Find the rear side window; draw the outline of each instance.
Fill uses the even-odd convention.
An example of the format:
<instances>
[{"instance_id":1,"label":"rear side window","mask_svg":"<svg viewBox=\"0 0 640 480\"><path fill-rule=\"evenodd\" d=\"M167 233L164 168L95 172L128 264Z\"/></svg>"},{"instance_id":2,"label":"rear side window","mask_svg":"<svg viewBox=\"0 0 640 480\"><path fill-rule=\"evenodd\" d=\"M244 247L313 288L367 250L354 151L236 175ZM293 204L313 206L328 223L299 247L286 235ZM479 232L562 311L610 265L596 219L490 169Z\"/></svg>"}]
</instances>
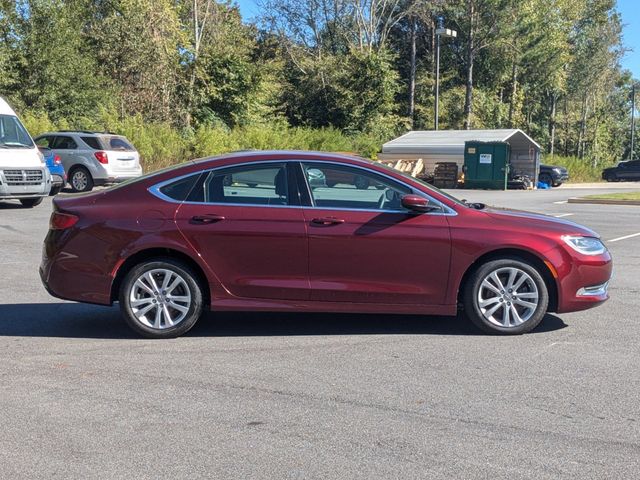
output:
<instances>
[{"instance_id":1,"label":"rear side window","mask_svg":"<svg viewBox=\"0 0 640 480\"><path fill-rule=\"evenodd\" d=\"M98 138L94 137L81 137L82 141L86 143L89 147L95 150L102 150L103 148L100 144Z\"/></svg>"},{"instance_id":2,"label":"rear side window","mask_svg":"<svg viewBox=\"0 0 640 480\"><path fill-rule=\"evenodd\" d=\"M105 135L100 137L101 142L104 146L102 147L107 150L118 151L135 151L135 149L125 137L119 136L109 136Z\"/></svg>"},{"instance_id":3,"label":"rear side window","mask_svg":"<svg viewBox=\"0 0 640 480\"><path fill-rule=\"evenodd\" d=\"M289 205L289 194L286 164L275 164L255 165L235 167L211 171L206 176L201 186L197 185L191 193L188 199L190 201L201 201L196 199L203 198L205 203L218 203L250 205Z\"/></svg>"},{"instance_id":4,"label":"rear side window","mask_svg":"<svg viewBox=\"0 0 640 480\"><path fill-rule=\"evenodd\" d=\"M177 180L164 186L159 189L160 192L170 198L177 201L185 201L185 200L202 202L203 200L201 181L199 181L201 174L197 173L198 174L191 175L185 178ZM190 196L196 185L197 184L201 185L194 194Z\"/></svg>"},{"instance_id":5,"label":"rear side window","mask_svg":"<svg viewBox=\"0 0 640 480\"><path fill-rule=\"evenodd\" d=\"M53 139L53 144L51 148L56 149L61 149L65 150L70 149L77 149L77 144L72 137L66 136L58 136Z\"/></svg>"}]
</instances>

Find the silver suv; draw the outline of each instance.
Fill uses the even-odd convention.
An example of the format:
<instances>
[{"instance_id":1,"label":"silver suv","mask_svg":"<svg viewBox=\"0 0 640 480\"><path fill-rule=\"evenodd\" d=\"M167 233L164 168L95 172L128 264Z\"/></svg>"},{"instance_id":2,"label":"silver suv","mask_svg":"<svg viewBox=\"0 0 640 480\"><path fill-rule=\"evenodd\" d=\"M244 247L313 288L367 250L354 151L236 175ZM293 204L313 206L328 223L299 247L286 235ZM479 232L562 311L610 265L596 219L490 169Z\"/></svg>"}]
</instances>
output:
<instances>
[{"instance_id":1,"label":"silver suv","mask_svg":"<svg viewBox=\"0 0 640 480\"><path fill-rule=\"evenodd\" d=\"M104 133L85 131L61 131L42 134L34 139L38 146L51 149L55 154L60 156L72 189L77 192L83 192L90 191L96 185L100 185L116 183L142 175L139 154L125 137L109 133Z\"/></svg>"}]
</instances>

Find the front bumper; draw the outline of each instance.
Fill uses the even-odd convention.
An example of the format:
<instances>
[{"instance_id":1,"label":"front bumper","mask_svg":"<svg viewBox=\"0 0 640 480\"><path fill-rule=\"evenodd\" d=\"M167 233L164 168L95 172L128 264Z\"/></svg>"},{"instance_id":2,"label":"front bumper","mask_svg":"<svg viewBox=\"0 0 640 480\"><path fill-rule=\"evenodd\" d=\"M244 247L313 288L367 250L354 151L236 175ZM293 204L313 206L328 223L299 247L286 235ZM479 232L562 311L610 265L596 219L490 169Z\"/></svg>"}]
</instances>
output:
<instances>
[{"instance_id":1,"label":"front bumper","mask_svg":"<svg viewBox=\"0 0 640 480\"><path fill-rule=\"evenodd\" d=\"M0 200L17 199L23 199L45 197L49 194L51 187L51 177L48 170L40 168L23 169L27 172L42 171L42 177L36 182L30 182L26 176L22 181L16 181L14 177L8 179L3 170L0 170ZM10 169L13 171L20 171L21 169Z\"/></svg>"},{"instance_id":2,"label":"front bumper","mask_svg":"<svg viewBox=\"0 0 640 480\"><path fill-rule=\"evenodd\" d=\"M553 172L552 175L552 179L554 183L564 183L568 181L569 177L568 173L559 173Z\"/></svg>"},{"instance_id":3,"label":"front bumper","mask_svg":"<svg viewBox=\"0 0 640 480\"><path fill-rule=\"evenodd\" d=\"M608 288L613 269L613 262L610 254L607 250L602 255L590 256L569 252L563 247L558 247L545 254L556 270L556 283L558 290L557 313L564 313L584 310L598 306L609 299Z\"/></svg>"}]
</instances>

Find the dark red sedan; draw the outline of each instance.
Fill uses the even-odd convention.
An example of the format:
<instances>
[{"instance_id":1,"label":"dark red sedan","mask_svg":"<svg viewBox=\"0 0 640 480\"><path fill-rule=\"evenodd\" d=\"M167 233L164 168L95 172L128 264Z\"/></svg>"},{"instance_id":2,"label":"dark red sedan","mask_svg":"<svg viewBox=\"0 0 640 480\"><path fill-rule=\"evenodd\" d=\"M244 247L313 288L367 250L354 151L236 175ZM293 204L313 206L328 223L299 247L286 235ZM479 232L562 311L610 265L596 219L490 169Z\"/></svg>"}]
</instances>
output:
<instances>
[{"instance_id":1,"label":"dark red sedan","mask_svg":"<svg viewBox=\"0 0 640 480\"><path fill-rule=\"evenodd\" d=\"M147 337L175 337L188 331L207 308L213 311L246 310L399 313L434 315L456 315L460 309L480 328L489 333L518 334L532 330L548 311L563 313L595 307L605 301L612 268L611 256L595 232L574 223L537 214L489 208L481 204L465 203L415 179L371 161L334 154L289 151L239 153L182 164L100 192L56 199L40 268L41 280L52 295L65 299L108 305L118 300L127 324ZM339 184L326 180L340 178Z\"/></svg>"}]
</instances>

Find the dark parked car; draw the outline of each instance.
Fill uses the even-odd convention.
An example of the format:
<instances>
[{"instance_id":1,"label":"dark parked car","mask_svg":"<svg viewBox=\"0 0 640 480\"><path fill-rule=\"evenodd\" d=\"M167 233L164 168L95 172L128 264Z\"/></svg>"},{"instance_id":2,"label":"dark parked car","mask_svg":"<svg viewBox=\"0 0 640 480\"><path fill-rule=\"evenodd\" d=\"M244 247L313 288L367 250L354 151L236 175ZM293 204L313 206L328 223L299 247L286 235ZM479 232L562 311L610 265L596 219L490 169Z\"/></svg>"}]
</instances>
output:
<instances>
[{"instance_id":1,"label":"dark parked car","mask_svg":"<svg viewBox=\"0 0 640 480\"><path fill-rule=\"evenodd\" d=\"M557 166L553 166L541 164L540 166L538 180L552 187L557 187L569 180L569 175L567 169L564 167Z\"/></svg>"},{"instance_id":2,"label":"dark parked car","mask_svg":"<svg viewBox=\"0 0 640 480\"><path fill-rule=\"evenodd\" d=\"M66 183L66 173L60 157L48 148L39 147L39 149L43 155L45 160L45 163L51 175L51 189L49 195L52 196L57 195L64 187Z\"/></svg>"},{"instance_id":3,"label":"dark parked car","mask_svg":"<svg viewBox=\"0 0 640 480\"><path fill-rule=\"evenodd\" d=\"M640 180L640 160L628 160L619 162L617 166L604 169L602 172L602 179L611 182L625 180L636 181Z\"/></svg>"},{"instance_id":4,"label":"dark parked car","mask_svg":"<svg viewBox=\"0 0 640 480\"><path fill-rule=\"evenodd\" d=\"M460 305L475 324L489 333L518 334L532 330L548 311L563 313L590 308L605 302L612 265L611 256L595 232L572 222L531 213L496 209L460 201L421 181L371 161L333 154L305 152L249 152L185 163L106 190L78 196L56 197L40 269L42 281L50 293L64 299L108 305L118 300L127 323L142 335L159 338L180 336L191 328L206 308L215 311L242 310L324 312L404 313L430 315L456 315ZM329 186L324 179L343 176L367 178L368 189L348 183ZM249 178L251 184L235 181Z\"/></svg>"}]
</instances>

